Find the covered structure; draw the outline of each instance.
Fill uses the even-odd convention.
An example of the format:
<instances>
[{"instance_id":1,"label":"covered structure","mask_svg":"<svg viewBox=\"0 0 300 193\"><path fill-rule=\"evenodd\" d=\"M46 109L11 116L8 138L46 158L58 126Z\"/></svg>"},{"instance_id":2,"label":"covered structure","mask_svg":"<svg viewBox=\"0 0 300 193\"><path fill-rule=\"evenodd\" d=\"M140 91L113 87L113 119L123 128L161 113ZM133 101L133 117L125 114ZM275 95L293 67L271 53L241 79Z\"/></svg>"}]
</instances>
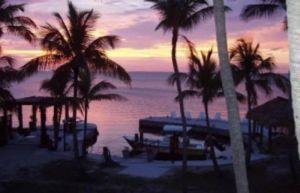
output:
<instances>
[{"instance_id":1,"label":"covered structure","mask_svg":"<svg viewBox=\"0 0 300 193\"><path fill-rule=\"evenodd\" d=\"M254 108L247 113L246 117L253 122L252 132L252 136L256 134L260 137L260 143L263 144L263 129L266 128L268 129L268 147L271 148L272 142L272 137L278 133L283 134L287 134L292 135L294 132L294 125L293 112L291 103L288 99L281 97L277 97L261 105Z\"/></svg>"},{"instance_id":2,"label":"covered structure","mask_svg":"<svg viewBox=\"0 0 300 193\"><path fill-rule=\"evenodd\" d=\"M46 123L47 117L46 109L49 107L53 107L53 124L56 131L57 129L56 136L58 135L59 125L60 125L59 114L61 114L62 109L65 108L65 120L69 120L69 107L74 100L72 97L57 98L55 97L33 96L29 97L21 98L13 101L7 101L0 104L0 106L3 110L4 128L6 134L8 134L12 128L7 126L11 124L11 116L8 112L11 107L17 110L17 115L19 124L18 125L17 130L21 133L31 130L37 130L37 114L39 109L40 115L40 127L41 131L40 144L43 147L49 147L49 138L47 134L47 130ZM23 106L31 106L32 110L32 114L30 117L29 128L24 128L23 119ZM54 137L58 139L58 136Z\"/></svg>"}]
</instances>

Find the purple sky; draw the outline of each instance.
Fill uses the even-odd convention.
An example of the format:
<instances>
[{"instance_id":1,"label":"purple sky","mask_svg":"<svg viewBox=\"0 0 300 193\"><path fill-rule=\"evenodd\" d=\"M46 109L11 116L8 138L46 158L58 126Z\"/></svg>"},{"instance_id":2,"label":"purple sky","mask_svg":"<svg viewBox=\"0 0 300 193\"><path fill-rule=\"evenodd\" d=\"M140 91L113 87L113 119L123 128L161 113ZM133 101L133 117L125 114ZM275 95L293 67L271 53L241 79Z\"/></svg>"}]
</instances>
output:
<instances>
[{"instance_id":1,"label":"purple sky","mask_svg":"<svg viewBox=\"0 0 300 193\"><path fill-rule=\"evenodd\" d=\"M165 34L161 31L153 31L158 22L159 18L156 12L150 9L152 3L147 3L142 0L73 0L73 3L80 9L93 9L99 13L101 17L97 25L97 30L94 32L95 36L111 34L121 36L122 42L118 48L107 52L111 57L125 67L128 71L171 71L170 48L170 40L171 36L169 33ZM261 43L261 50L264 56L274 56L278 65L278 71L287 71L288 57L287 33L282 30L282 20L284 13L271 19L264 19L247 22L241 21L239 17L242 7L250 2L252 3L257 0L245 0L241 1L235 0L227 0L226 3L234 10L227 14L227 22L229 46L238 38L244 37L251 38L256 42ZM42 25L47 22L55 24L51 15L54 12L59 12L64 16L67 9L67 0L11 0L12 3L27 3L25 15L32 17L38 25ZM41 52L38 45L32 46L20 39L10 36L6 36L1 39L1 44L5 50L6 54L17 56L19 66L23 64L31 58L40 54ZM199 50L206 50L212 47L216 50L215 33L213 18L202 24L189 33L182 33L189 37L197 46ZM178 53L178 57L181 69L185 71L186 65L186 51L183 44L179 44Z\"/></svg>"}]
</instances>

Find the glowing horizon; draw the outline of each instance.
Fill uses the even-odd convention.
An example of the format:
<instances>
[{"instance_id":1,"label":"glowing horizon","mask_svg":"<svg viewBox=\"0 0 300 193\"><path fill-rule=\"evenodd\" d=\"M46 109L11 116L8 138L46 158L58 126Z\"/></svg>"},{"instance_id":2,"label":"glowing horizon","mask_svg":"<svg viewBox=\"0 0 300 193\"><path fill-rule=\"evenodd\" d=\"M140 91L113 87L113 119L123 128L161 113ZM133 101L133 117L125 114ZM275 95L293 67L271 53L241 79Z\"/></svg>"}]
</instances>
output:
<instances>
[{"instance_id":1,"label":"glowing horizon","mask_svg":"<svg viewBox=\"0 0 300 193\"><path fill-rule=\"evenodd\" d=\"M93 9L102 15L94 32L92 32L94 36L107 35L119 35L122 40L119 47L114 50L108 50L107 54L123 66L129 71L171 71L172 67L170 64L170 44L171 34L160 31L153 31L159 20L157 13L150 9L151 3L147 3L143 1L109 0L83 2L79 0L73 0L73 3L80 9ZM287 34L281 29L283 15L279 15L271 19L264 19L252 21L247 23L240 20L238 16L243 6L251 1L248 0L242 3L227 1L227 4L234 10L227 15L228 40L230 46L234 43L236 39L243 37L252 38L254 42L260 43L263 56L274 56L277 64L280 71L286 71L288 63L288 51ZM56 11L66 16L67 4L67 0L63 1L56 1L44 0L40 1L34 0L13 0L12 3L27 3L25 14L35 20L38 25L43 25L47 22L55 25L56 23L53 18L52 13ZM43 53L40 49L38 45L32 46L20 39L13 36L6 36L1 39L1 43L5 54L16 56L19 66L23 65L27 61ZM206 22L198 26L192 31L184 34L196 44L198 50L207 50L213 47L216 54L217 49L215 39L214 24L212 18ZM179 43L177 58L178 57L180 67L185 70L186 64L185 60L187 51L182 43ZM62 8L59 10L55 9L58 7Z\"/></svg>"}]
</instances>

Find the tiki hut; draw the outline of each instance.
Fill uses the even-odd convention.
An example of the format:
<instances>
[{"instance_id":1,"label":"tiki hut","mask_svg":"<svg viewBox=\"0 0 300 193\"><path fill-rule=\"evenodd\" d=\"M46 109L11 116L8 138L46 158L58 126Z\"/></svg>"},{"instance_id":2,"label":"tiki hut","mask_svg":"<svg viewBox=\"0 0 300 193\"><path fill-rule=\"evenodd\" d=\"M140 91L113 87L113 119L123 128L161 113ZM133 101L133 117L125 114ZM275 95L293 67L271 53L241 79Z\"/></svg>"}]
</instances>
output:
<instances>
[{"instance_id":1,"label":"tiki hut","mask_svg":"<svg viewBox=\"0 0 300 193\"><path fill-rule=\"evenodd\" d=\"M46 109L50 107L54 107L54 116L58 117L57 116L58 112L58 106L65 106L65 119L69 119L69 106L72 102L74 98L68 97L60 98L50 97L36 96L32 96L28 97L12 100L14 101L6 101L0 104L0 108L4 111L2 119L2 125L5 123L1 130L3 130L2 135L7 135L12 128L7 128L8 123L9 121L11 126L11 115L7 112L9 111L8 106L12 107L17 110L17 114L18 120L19 125L17 129L19 133L26 132L26 131L35 130L37 127L37 118L38 114L37 113L39 109L40 115L40 125L41 131L40 146L48 146L48 139L46 131L46 115L47 117ZM31 120L29 123L29 128L24 128L23 123L23 106L31 106L32 110L32 115L30 116ZM53 120L54 124L59 127L59 123L58 120Z\"/></svg>"},{"instance_id":2,"label":"tiki hut","mask_svg":"<svg viewBox=\"0 0 300 193\"><path fill-rule=\"evenodd\" d=\"M268 145L271 149L272 141L272 137L278 134L294 134L294 125L293 112L291 103L288 99L281 97L277 97L261 105L254 108L246 114L247 118L253 122L253 129L252 133L260 135L260 139L261 145L263 142L263 128L268 128Z\"/></svg>"}]
</instances>

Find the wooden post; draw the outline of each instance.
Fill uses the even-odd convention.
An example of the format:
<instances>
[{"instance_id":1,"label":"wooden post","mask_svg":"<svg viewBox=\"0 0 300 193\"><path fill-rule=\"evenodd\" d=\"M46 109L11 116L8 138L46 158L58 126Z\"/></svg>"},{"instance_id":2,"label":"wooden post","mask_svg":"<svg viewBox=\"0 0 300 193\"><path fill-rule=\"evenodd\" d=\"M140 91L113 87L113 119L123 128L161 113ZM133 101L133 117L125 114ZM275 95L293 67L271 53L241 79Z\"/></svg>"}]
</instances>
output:
<instances>
[{"instance_id":1,"label":"wooden post","mask_svg":"<svg viewBox=\"0 0 300 193\"><path fill-rule=\"evenodd\" d=\"M140 142L142 145L144 141L143 132L144 131L140 130Z\"/></svg>"},{"instance_id":2,"label":"wooden post","mask_svg":"<svg viewBox=\"0 0 300 193\"><path fill-rule=\"evenodd\" d=\"M260 128L260 145L263 146L263 125L261 125Z\"/></svg>"},{"instance_id":3,"label":"wooden post","mask_svg":"<svg viewBox=\"0 0 300 193\"><path fill-rule=\"evenodd\" d=\"M256 121L253 121L253 131L252 132L254 140L256 137L257 132L258 134L257 130L257 126Z\"/></svg>"},{"instance_id":4,"label":"wooden post","mask_svg":"<svg viewBox=\"0 0 300 193\"><path fill-rule=\"evenodd\" d=\"M31 120L29 124L29 128L32 130L36 130L37 126L36 127L37 118L37 114L36 116L37 112L37 106L33 105L32 106L32 111Z\"/></svg>"},{"instance_id":5,"label":"wooden post","mask_svg":"<svg viewBox=\"0 0 300 193\"><path fill-rule=\"evenodd\" d=\"M65 119L66 121L69 120L69 105L68 101L65 105Z\"/></svg>"},{"instance_id":6,"label":"wooden post","mask_svg":"<svg viewBox=\"0 0 300 193\"><path fill-rule=\"evenodd\" d=\"M63 129L63 148L65 152L66 150L66 129L69 129L69 104L68 100L65 104L65 121Z\"/></svg>"},{"instance_id":7,"label":"wooden post","mask_svg":"<svg viewBox=\"0 0 300 193\"><path fill-rule=\"evenodd\" d=\"M23 127L23 116L22 105L19 105L18 108L18 116L19 126L19 130L25 129Z\"/></svg>"},{"instance_id":8,"label":"wooden post","mask_svg":"<svg viewBox=\"0 0 300 193\"><path fill-rule=\"evenodd\" d=\"M9 143L8 142L9 130L9 126L8 121L10 121L8 117L8 115L7 108L5 107L3 108L4 122L4 130L5 140L5 144Z\"/></svg>"},{"instance_id":9,"label":"wooden post","mask_svg":"<svg viewBox=\"0 0 300 193\"><path fill-rule=\"evenodd\" d=\"M273 135L272 131L273 127L269 127L268 130L268 150L270 151L271 150L272 142L272 133Z\"/></svg>"},{"instance_id":10,"label":"wooden post","mask_svg":"<svg viewBox=\"0 0 300 193\"><path fill-rule=\"evenodd\" d=\"M33 125L33 129L36 129L37 127L37 106L33 105L35 106L32 106L32 114L33 112L32 117Z\"/></svg>"},{"instance_id":11,"label":"wooden post","mask_svg":"<svg viewBox=\"0 0 300 193\"><path fill-rule=\"evenodd\" d=\"M54 149L56 150L58 146L59 130L59 128L60 124L59 126L58 113L59 113L58 109L58 105L56 103L53 108L54 108L53 118L54 132Z\"/></svg>"},{"instance_id":12,"label":"wooden post","mask_svg":"<svg viewBox=\"0 0 300 193\"><path fill-rule=\"evenodd\" d=\"M41 147L48 147L49 143L48 134L47 136L46 121L46 107L45 107L41 105L39 108L40 108L41 124L41 134L40 143Z\"/></svg>"}]
</instances>

